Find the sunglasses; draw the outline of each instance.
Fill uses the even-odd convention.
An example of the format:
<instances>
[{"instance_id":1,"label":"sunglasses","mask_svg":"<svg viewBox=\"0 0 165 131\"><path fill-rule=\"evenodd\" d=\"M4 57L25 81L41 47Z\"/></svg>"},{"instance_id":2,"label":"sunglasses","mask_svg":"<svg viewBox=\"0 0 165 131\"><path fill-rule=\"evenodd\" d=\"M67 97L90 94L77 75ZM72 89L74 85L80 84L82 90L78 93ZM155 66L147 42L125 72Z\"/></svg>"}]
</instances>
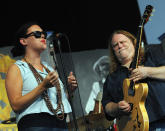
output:
<instances>
[{"instance_id":1,"label":"sunglasses","mask_svg":"<svg viewBox=\"0 0 165 131\"><path fill-rule=\"evenodd\" d=\"M34 36L36 38L41 38L43 33L44 36L44 39L48 38L47 37L47 33L43 31L42 32L38 31L33 31L35 32L32 32L24 36L24 38L29 38L27 37Z\"/></svg>"}]
</instances>

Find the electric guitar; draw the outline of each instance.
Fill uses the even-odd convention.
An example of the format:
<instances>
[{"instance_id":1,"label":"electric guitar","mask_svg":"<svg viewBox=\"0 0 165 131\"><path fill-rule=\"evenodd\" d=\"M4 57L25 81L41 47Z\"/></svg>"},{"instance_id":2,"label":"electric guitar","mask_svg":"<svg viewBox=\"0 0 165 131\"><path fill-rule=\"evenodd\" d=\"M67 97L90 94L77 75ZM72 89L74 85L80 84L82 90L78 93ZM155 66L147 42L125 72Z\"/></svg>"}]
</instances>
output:
<instances>
[{"instance_id":1,"label":"electric guitar","mask_svg":"<svg viewBox=\"0 0 165 131\"><path fill-rule=\"evenodd\" d=\"M129 79L125 79L123 82L123 90L124 100L128 102L131 106L131 111L130 113L126 115L122 115L117 118L117 127L118 131L148 131L149 129L149 120L147 112L145 108L145 101L148 94L148 87L147 83L134 83L133 81L129 81ZM140 23L137 37L137 41L135 49L135 55L132 63L130 68L134 69L137 68L139 63L140 57L141 44L143 28L145 23L147 23L153 9L154 8L150 5L147 5L146 7Z\"/></svg>"}]
</instances>

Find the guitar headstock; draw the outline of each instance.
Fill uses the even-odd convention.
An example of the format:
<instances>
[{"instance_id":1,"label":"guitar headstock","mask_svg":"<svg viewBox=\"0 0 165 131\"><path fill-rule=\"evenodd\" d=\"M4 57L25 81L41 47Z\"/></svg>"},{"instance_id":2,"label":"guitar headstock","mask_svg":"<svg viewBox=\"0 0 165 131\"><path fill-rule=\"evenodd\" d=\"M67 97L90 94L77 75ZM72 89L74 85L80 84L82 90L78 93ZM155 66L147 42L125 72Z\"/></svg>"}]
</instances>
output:
<instances>
[{"instance_id":1,"label":"guitar headstock","mask_svg":"<svg viewBox=\"0 0 165 131\"><path fill-rule=\"evenodd\" d=\"M142 17L144 21L144 24L148 22L149 18L150 17L152 12L153 12L153 6L149 5L147 5L144 12L143 17Z\"/></svg>"}]
</instances>

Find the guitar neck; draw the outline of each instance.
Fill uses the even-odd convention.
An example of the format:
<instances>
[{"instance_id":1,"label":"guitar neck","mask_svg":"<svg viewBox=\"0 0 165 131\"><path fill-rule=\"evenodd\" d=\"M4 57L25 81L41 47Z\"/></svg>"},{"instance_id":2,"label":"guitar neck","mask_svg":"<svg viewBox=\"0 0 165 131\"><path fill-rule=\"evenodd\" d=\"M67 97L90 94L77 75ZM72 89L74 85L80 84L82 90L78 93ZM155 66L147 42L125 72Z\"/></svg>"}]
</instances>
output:
<instances>
[{"instance_id":1,"label":"guitar neck","mask_svg":"<svg viewBox=\"0 0 165 131\"><path fill-rule=\"evenodd\" d=\"M139 59L140 53L142 39L142 35L144 26L144 24L146 24L150 16L153 9L154 8L150 5L147 5L141 20L139 26L138 31L137 40L135 48L135 55L130 67L130 68L134 69L137 68L140 58Z\"/></svg>"},{"instance_id":2,"label":"guitar neck","mask_svg":"<svg viewBox=\"0 0 165 131\"><path fill-rule=\"evenodd\" d=\"M130 68L134 69L137 68L138 64L140 57L139 59L140 53L142 39L143 29L144 26L142 21L139 27L138 33L137 40L135 48L135 55L133 60L130 66Z\"/></svg>"},{"instance_id":3,"label":"guitar neck","mask_svg":"<svg viewBox=\"0 0 165 131\"><path fill-rule=\"evenodd\" d=\"M138 67L139 60L140 58L139 59L140 54L140 50L141 46L142 36L144 24L143 25L144 21L142 20L139 27L138 33L137 40L135 48L135 55L133 60L130 66L130 68L134 69ZM135 83L132 81L130 81L130 86L129 87L128 94L134 96L135 93L134 88Z\"/></svg>"}]
</instances>

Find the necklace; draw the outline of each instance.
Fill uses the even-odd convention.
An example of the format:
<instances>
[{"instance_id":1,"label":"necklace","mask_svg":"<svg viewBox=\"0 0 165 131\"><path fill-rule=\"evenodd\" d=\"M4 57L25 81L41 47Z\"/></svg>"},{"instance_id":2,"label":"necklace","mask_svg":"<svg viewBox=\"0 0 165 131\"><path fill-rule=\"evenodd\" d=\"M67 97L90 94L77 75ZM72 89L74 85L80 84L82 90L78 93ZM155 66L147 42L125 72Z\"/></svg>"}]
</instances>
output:
<instances>
[{"instance_id":1,"label":"necklace","mask_svg":"<svg viewBox=\"0 0 165 131\"><path fill-rule=\"evenodd\" d=\"M57 107L58 108L54 109L50 100L48 94L47 90L44 91L42 95L42 96L44 99L48 108L58 119L63 120L64 118L64 107L62 101L61 94L61 90L59 81L58 81L55 87L56 87L57 95ZM25 57L24 60L28 65L36 79L39 85L43 80L43 78L37 71L30 62L29 63ZM48 73L51 71L47 68L41 63L41 64L46 71ZM60 110L61 112L61 114L57 114Z\"/></svg>"}]
</instances>

